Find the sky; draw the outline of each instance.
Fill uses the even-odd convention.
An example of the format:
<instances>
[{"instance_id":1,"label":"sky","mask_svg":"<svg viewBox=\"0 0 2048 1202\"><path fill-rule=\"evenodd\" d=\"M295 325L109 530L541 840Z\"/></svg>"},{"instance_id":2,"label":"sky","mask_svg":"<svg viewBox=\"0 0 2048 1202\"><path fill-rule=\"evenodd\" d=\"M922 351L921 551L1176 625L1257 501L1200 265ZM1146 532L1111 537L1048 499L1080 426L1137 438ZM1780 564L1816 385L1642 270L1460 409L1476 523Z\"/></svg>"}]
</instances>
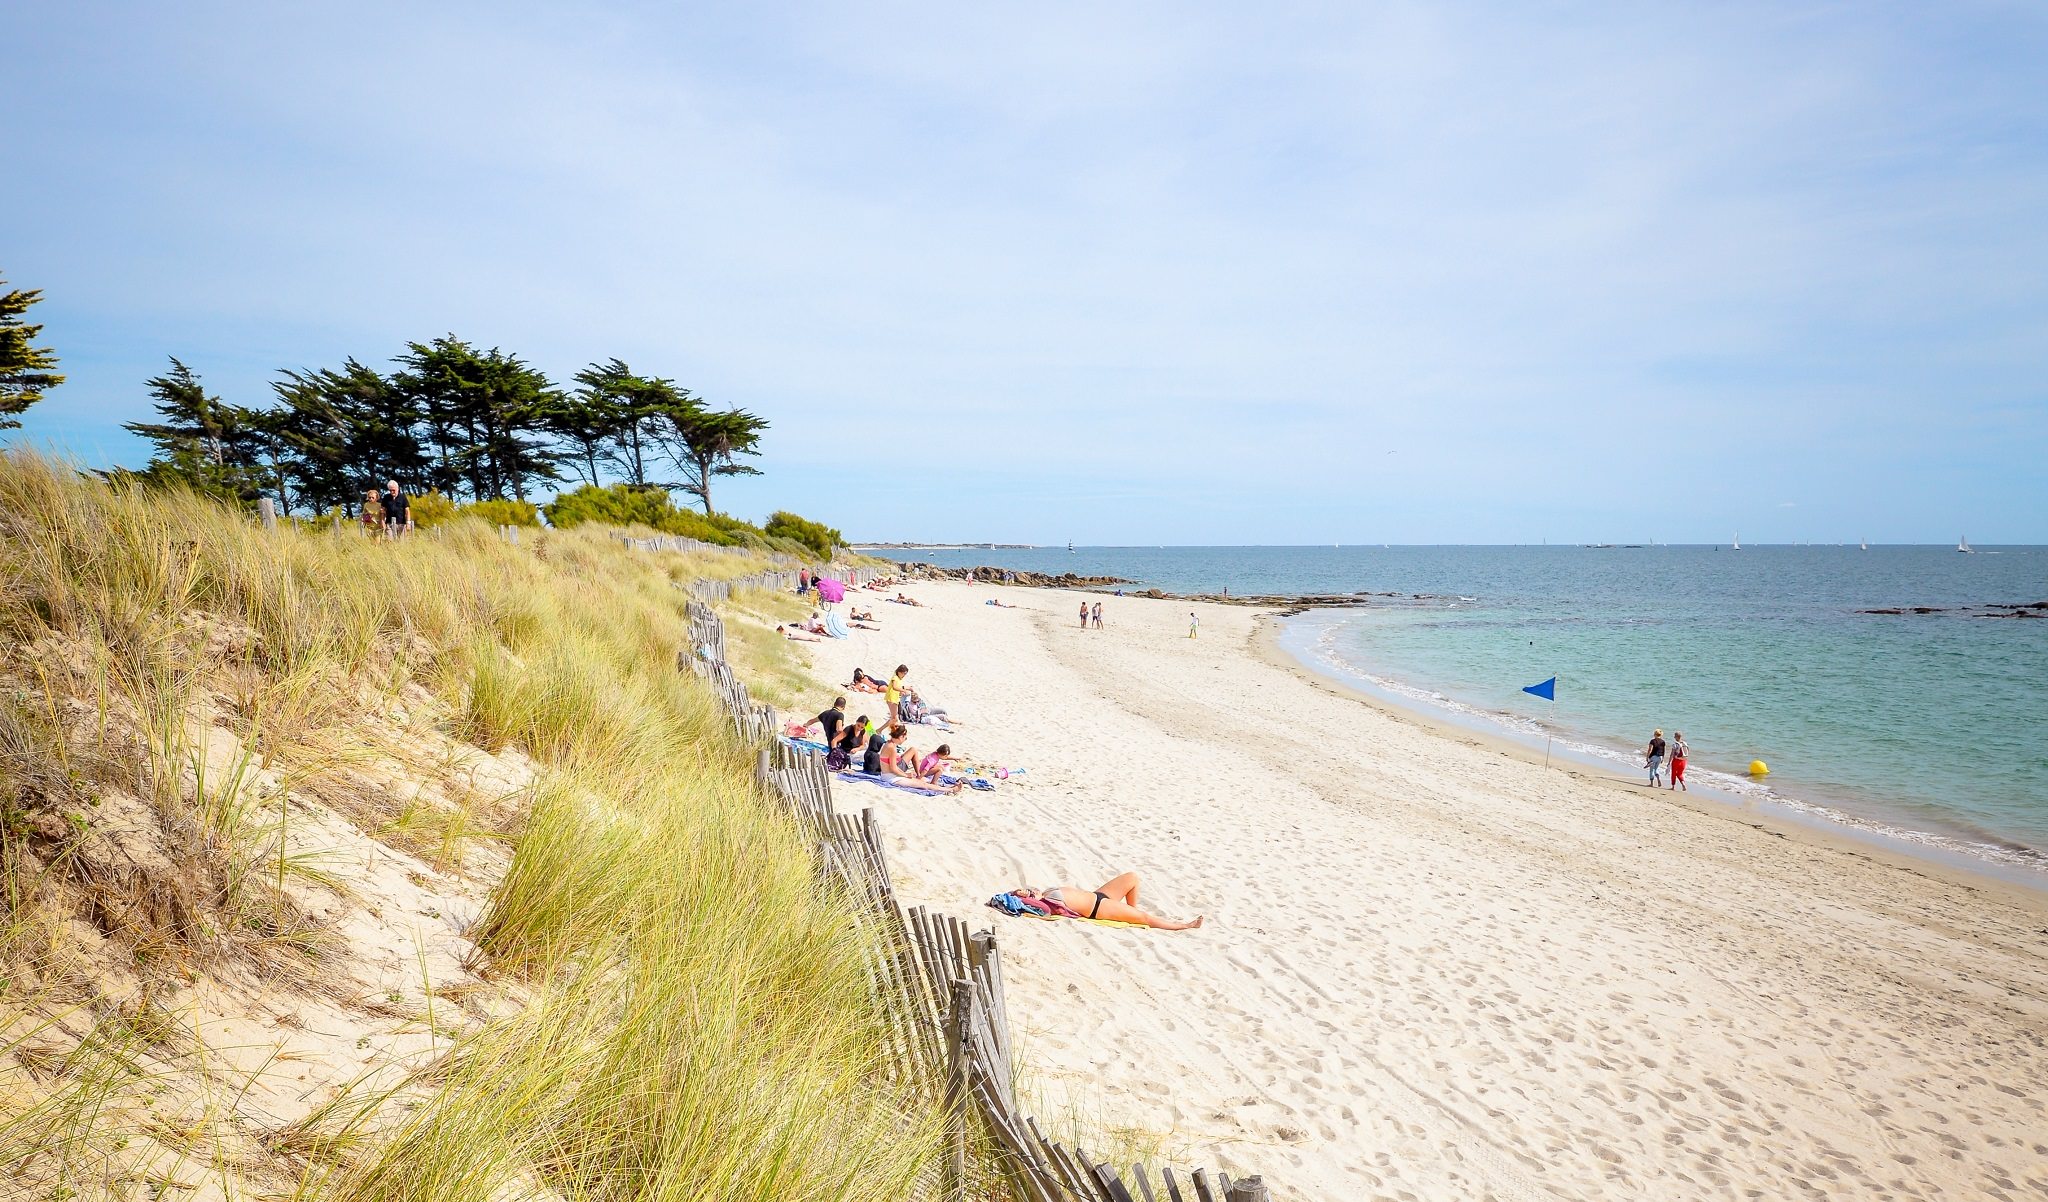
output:
<instances>
[{"instance_id":1,"label":"sky","mask_svg":"<svg viewBox=\"0 0 2048 1202\"><path fill-rule=\"evenodd\" d=\"M444 333L518 354L559 380L609 357L770 420L758 477L721 484L720 507L751 519L787 507L864 539L1173 544L1835 541L2048 543L2048 12L2029 3L1407 4L673 5L6 3L8 112L0 172L0 275L47 298L33 312L68 377L12 437L95 465L147 458L119 425L149 413L142 385L176 354L229 401L262 404L279 369L372 363Z\"/></svg>"}]
</instances>

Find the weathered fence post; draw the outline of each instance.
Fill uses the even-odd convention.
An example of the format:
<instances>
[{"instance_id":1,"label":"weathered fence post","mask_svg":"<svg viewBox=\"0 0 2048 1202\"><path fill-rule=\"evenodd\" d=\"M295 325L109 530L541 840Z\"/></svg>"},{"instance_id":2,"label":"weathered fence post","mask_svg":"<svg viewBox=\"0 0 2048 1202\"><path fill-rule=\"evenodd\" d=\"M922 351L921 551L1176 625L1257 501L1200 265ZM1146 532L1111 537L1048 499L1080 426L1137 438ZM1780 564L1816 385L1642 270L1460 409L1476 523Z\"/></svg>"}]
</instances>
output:
<instances>
[{"instance_id":1,"label":"weathered fence post","mask_svg":"<svg viewBox=\"0 0 2048 1202\"><path fill-rule=\"evenodd\" d=\"M1254 1175L1244 1179L1233 1181L1225 1196L1225 1202L1271 1202L1271 1196L1260 1175Z\"/></svg>"},{"instance_id":2,"label":"weathered fence post","mask_svg":"<svg viewBox=\"0 0 2048 1202\"><path fill-rule=\"evenodd\" d=\"M267 530L274 530L277 525L277 514L275 502L270 497L263 497L258 500L259 512L263 528Z\"/></svg>"},{"instance_id":3,"label":"weathered fence post","mask_svg":"<svg viewBox=\"0 0 2048 1202\"><path fill-rule=\"evenodd\" d=\"M970 1090L970 1065L974 992L971 982L963 978L953 980L951 988L951 1007L946 1028L947 1078L945 1108L948 1136L946 1195L948 1202L964 1202L966 1191L967 1144Z\"/></svg>"},{"instance_id":4,"label":"weathered fence post","mask_svg":"<svg viewBox=\"0 0 2048 1202\"><path fill-rule=\"evenodd\" d=\"M339 506L332 510L332 515L331 532L338 537L342 529L342 512Z\"/></svg>"}]
</instances>

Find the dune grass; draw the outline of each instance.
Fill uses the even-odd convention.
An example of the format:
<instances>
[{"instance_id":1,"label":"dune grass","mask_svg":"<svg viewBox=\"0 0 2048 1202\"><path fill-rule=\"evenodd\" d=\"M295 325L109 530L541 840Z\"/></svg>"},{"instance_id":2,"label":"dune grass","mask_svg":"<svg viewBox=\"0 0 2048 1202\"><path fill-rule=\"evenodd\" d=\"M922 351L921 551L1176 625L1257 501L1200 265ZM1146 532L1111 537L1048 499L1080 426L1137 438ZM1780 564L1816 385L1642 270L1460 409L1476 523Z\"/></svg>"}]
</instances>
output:
<instances>
[{"instance_id":1,"label":"dune grass","mask_svg":"<svg viewBox=\"0 0 2048 1202\"><path fill-rule=\"evenodd\" d=\"M883 1084L881 1018L861 967L861 934L815 885L805 847L752 791L749 762L694 679L674 670L687 582L765 567L742 553L636 553L600 530L530 531L514 546L472 521L389 545L350 531L266 530L200 497L113 489L31 456L0 456L0 1075L0 1191L42 1172L50 1190L71 1190L88 1155L117 1162L154 1061L122 1053L138 1036L119 999L146 995L152 981L233 963L287 982L318 976L324 935L290 901L295 876L347 889L346 871L291 845L284 797L359 764L405 757L408 731L517 755L534 766L531 786L496 814L432 809L358 785L362 805L395 844L456 855L480 831L510 844L510 861L473 933L486 971L521 1005L476 1026L405 1083L343 1098L264 1143L294 1169L297 1199L898 1199L912 1196L937 1159L928 1083ZM121 835L150 870L114 879L99 861L114 812L146 818ZM51 1147L77 1150L51 1179ZM59 1029L57 1012L92 1016Z\"/></svg>"}]
</instances>

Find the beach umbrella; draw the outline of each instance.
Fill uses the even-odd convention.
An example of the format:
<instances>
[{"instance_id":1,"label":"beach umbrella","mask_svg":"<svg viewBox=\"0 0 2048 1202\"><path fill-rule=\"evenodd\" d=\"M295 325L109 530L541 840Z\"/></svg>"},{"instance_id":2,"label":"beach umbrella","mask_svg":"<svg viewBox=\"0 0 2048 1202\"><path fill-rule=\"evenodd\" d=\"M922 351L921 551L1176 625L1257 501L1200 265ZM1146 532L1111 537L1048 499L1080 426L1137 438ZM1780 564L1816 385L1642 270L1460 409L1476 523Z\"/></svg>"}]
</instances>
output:
<instances>
[{"instance_id":1,"label":"beach umbrella","mask_svg":"<svg viewBox=\"0 0 2048 1202\"><path fill-rule=\"evenodd\" d=\"M840 580L833 578L819 578L816 582L815 586L821 600L830 603L836 603L843 600L845 585Z\"/></svg>"}]
</instances>

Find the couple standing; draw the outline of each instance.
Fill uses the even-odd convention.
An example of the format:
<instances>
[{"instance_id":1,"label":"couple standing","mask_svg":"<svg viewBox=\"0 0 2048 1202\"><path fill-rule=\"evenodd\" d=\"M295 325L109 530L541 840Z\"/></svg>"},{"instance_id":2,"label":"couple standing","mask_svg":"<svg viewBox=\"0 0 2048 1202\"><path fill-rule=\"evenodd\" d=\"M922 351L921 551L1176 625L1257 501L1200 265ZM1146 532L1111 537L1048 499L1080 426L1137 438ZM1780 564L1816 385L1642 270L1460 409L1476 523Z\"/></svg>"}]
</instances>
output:
<instances>
[{"instance_id":1,"label":"couple standing","mask_svg":"<svg viewBox=\"0 0 2048 1202\"><path fill-rule=\"evenodd\" d=\"M1092 624L1095 629L1103 628L1102 605L1100 601L1095 602L1092 607L1084 600L1080 605L1079 610L1080 626L1085 629L1090 627L1092 618Z\"/></svg>"},{"instance_id":2,"label":"couple standing","mask_svg":"<svg viewBox=\"0 0 2048 1202\"><path fill-rule=\"evenodd\" d=\"M1648 771L1650 785L1655 788L1665 783L1661 776L1668 751L1669 759L1669 789L1690 791L1684 779L1689 750L1682 732L1675 731L1668 746L1661 729L1656 729L1647 747L1644 766Z\"/></svg>"}]
</instances>

